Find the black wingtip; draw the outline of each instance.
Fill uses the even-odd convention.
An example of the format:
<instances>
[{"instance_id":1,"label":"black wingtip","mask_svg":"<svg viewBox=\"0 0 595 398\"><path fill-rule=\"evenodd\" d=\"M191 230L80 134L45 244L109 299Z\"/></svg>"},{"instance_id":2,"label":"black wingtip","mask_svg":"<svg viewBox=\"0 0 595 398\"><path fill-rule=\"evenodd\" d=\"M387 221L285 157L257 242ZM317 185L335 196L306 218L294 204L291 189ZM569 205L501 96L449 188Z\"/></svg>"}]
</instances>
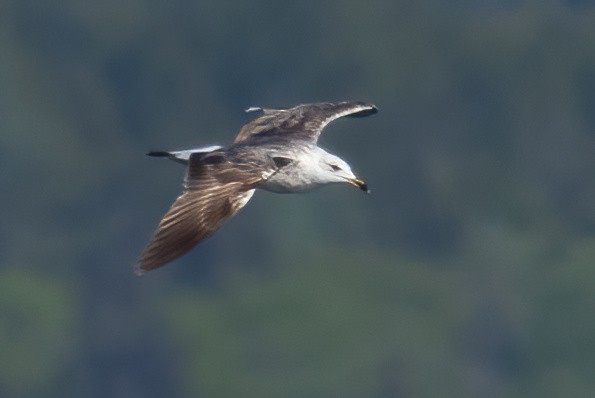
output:
<instances>
[{"instance_id":1,"label":"black wingtip","mask_svg":"<svg viewBox=\"0 0 595 398\"><path fill-rule=\"evenodd\" d=\"M169 157L171 154L169 152L163 151L150 151L146 153L147 156L158 157Z\"/></svg>"},{"instance_id":2,"label":"black wingtip","mask_svg":"<svg viewBox=\"0 0 595 398\"><path fill-rule=\"evenodd\" d=\"M351 117L364 117L372 115L378 113L378 109L375 105L361 102L363 103L358 103L361 105L366 107L366 108L351 114L347 116Z\"/></svg>"}]
</instances>

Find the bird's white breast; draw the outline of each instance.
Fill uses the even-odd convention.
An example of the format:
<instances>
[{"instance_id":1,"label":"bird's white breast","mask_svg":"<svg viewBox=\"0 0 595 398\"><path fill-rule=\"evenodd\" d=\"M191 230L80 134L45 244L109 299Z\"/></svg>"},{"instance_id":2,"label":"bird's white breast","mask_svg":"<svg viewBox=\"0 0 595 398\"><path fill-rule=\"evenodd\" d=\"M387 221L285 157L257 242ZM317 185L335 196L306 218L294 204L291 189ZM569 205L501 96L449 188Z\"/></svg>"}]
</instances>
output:
<instances>
[{"instance_id":1,"label":"bird's white breast","mask_svg":"<svg viewBox=\"0 0 595 398\"><path fill-rule=\"evenodd\" d=\"M274 192L281 193L289 193L309 191L325 184L320 181L319 175L318 158L315 153L309 152L297 154L297 155L290 164L281 168L259 186L260 188Z\"/></svg>"},{"instance_id":2,"label":"bird's white breast","mask_svg":"<svg viewBox=\"0 0 595 398\"><path fill-rule=\"evenodd\" d=\"M284 174L278 173L273 176L261 184L259 187L266 190L279 193L291 193L309 191L321 185L321 184L313 182L307 178L302 177L298 178L289 177Z\"/></svg>"}]
</instances>

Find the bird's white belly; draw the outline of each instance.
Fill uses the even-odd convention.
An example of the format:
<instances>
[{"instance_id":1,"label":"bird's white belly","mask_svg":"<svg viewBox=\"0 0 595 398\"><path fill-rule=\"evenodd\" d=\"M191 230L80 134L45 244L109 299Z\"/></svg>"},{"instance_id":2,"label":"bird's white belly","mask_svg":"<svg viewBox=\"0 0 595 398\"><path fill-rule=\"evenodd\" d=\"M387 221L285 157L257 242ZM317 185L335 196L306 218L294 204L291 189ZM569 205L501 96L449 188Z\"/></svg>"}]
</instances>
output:
<instances>
[{"instance_id":1,"label":"bird's white belly","mask_svg":"<svg viewBox=\"0 0 595 398\"><path fill-rule=\"evenodd\" d=\"M286 173L282 172L283 170L271 176L271 177L259 185L259 188L270 191L280 193L291 193L308 191L320 186L321 184L307 174L294 172Z\"/></svg>"}]
</instances>

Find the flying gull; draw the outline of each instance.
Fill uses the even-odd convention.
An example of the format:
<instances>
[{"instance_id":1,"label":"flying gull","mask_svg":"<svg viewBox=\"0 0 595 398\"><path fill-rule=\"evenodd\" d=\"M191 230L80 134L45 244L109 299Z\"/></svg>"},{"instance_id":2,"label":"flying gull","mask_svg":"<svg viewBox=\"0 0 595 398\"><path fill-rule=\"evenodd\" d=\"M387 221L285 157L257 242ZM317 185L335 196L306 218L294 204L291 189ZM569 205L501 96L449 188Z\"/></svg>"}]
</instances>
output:
<instances>
[{"instance_id":1,"label":"flying gull","mask_svg":"<svg viewBox=\"0 0 595 398\"><path fill-rule=\"evenodd\" d=\"M153 238L146 248L136 266L137 275L157 268L181 256L217 230L225 220L234 215L247 203L257 188L279 193L304 192L327 184L347 183L369 192L366 183L355 176L346 162L317 146L318 138L327 124L341 117L362 117L377 113L377 108L370 103L342 101L338 102L304 104L288 109L249 108L246 112L259 112L261 116L243 126L232 144L225 148L217 146L170 152L148 152L150 156L167 157L187 166L183 192L175 201L161 221Z\"/></svg>"}]
</instances>

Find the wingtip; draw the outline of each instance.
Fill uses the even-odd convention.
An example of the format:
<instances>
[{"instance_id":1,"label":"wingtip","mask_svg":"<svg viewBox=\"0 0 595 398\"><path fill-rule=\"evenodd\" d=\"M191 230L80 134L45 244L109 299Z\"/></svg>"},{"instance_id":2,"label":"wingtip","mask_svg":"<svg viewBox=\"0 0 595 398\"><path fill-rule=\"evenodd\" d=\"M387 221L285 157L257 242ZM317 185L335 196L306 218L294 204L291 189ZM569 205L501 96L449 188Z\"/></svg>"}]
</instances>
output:
<instances>
[{"instance_id":1,"label":"wingtip","mask_svg":"<svg viewBox=\"0 0 595 398\"><path fill-rule=\"evenodd\" d=\"M138 277L139 277L143 276L146 272L145 270L141 268L140 264L136 264L134 267L133 271L135 276Z\"/></svg>"},{"instance_id":2,"label":"wingtip","mask_svg":"<svg viewBox=\"0 0 595 398\"><path fill-rule=\"evenodd\" d=\"M360 102L359 105L363 107L363 109L348 116L357 117L364 117L372 115L378 113L378 107L375 105L370 103Z\"/></svg>"}]
</instances>

